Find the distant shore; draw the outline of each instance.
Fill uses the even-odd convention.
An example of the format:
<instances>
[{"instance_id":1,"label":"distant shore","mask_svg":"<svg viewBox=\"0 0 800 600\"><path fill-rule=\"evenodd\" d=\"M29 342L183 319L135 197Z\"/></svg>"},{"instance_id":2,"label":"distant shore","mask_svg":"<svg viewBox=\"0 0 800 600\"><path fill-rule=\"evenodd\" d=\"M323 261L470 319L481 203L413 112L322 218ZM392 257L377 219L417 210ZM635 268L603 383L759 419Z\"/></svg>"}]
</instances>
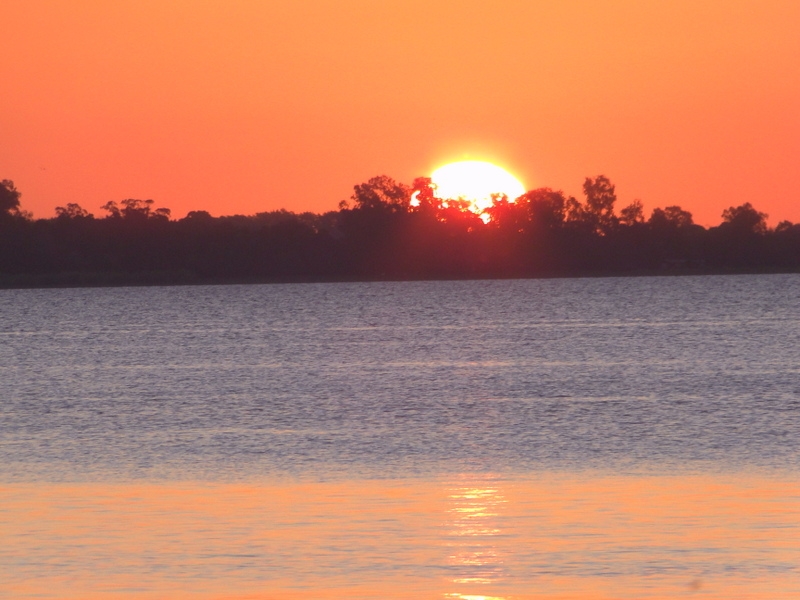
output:
<instances>
[{"instance_id":1,"label":"distant shore","mask_svg":"<svg viewBox=\"0 0 800 600\"><path fill-rule=\"evenodd\" d=\"M0 288L382 281L453 280L574 277L693 275L800 272L800 224L783 221L769 228L766 215L748 203L724 210L720 225L707 228L694 223L691 213L676 205L654 209L648 219L639 200L617 211L615 186L603 175L584 181L584 202L547 187L529 191L513 200L498 194L489 206L478 212L467 201L438 198L430 178L418 178L409 186L382 175L354 187L354 195L337 210L319 214L280 210L255 214L214 217L203 210L174 221L168 208L154 208L152 200L129 199L104 205L107 216L98 219L76 203L56 208L56 218L35 220L20 207L20 194L9 180L2 181L6 207L0 206Z\"/></svg>"},{"instance_id":2,"label":"distant shore","mask_svg":"<svg viewBox=\"0 0 800 600\"><path fill-rule=\"evenodd\" d=\"M47 289L72 288L187 286L294 284L397 282L430 281L446 281L542 279L592 278L647 277L722 276L786 274L800 274L800 269L716 269L662 269L653 271L617 272L586 272L509 276L491 276L473 277L467 276L427 278L367 277L317 278L300 277L275 279L244 278L240 279L203 278L187 273L167 273L163 272L141 273L64 273L33 275L24 274L10 276L0 274L0 290L21 289Z\"/></svg>"}]
</instances>

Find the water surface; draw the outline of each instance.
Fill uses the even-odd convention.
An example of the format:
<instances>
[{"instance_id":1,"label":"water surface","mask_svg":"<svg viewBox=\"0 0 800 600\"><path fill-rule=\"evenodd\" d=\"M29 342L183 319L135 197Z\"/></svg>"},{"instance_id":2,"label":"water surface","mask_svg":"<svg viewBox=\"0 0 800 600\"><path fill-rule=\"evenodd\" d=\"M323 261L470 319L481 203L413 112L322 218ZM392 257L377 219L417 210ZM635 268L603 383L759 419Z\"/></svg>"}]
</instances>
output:
<instances>
[{"instance_id":1,"label":"water surface","mask_svg":"<svg viewBox=\"0 0 800 600\"><path fill-rule=\"evenodd\" d=\"M718 598L792 598L800 595L800 492L800 275L31 290L0 290L0 540L0 592L23 598L255 597L260 598L670 598L691 595Z\"/></svg>"}]
</instances>

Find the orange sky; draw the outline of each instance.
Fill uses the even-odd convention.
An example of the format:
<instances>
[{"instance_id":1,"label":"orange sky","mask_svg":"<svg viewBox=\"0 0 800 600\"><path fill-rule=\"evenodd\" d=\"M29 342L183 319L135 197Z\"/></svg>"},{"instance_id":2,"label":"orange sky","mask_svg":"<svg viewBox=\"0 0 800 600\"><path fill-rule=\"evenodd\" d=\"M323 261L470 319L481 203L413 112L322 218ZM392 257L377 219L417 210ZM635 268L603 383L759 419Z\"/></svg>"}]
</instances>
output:
<instances>
[{"instance_id":1,"label":"orange sky","mask_svg":"<svg viewBox=\"0 0 800 600\"><path fill-rule=\"evenodd\" d=\"M14 180L22 195L22 207L48 218L56 206L76 201L99 216L99 206L110 199L151 198L178 217L195 208L218 214L246 214L275 209L326 211L351 194L352 186L380 173L408 182L442 164L463 157L492 160L514 172L528 187L550 186L578 196L584 176L604 173L616 183L620 206L640 197L647 212L658 205L681 204L704 225L717 224L723 208L748 201L777 220L800 221L800 193L795 182L800 160L800 4L795 0L545 0L269 0L114 0L2 0L3 48L0 54L0 177Z\"/></svg>"}]
</instances>

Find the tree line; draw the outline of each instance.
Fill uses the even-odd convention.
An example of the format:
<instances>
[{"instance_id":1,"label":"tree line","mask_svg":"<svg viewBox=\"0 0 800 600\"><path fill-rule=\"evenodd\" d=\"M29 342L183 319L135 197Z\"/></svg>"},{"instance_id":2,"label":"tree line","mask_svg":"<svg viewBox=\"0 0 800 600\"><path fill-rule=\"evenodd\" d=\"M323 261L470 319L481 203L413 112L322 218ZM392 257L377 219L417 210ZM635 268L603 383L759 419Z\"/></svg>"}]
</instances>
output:
<instances>
[{"instance_id":1,"label":"tree line","mask_svg":"<svg viewBox=\"0 0 800 600\"><path fill-rule=\"evenodd\" d=\"M616 188L605 175L584 179L582 201L551 188L532 189L514 200L498 194L480 215L472 211L467 200L439 198L430 178L418 178L409 186L382 174L356 186L350 199L339 204L338 210L320 214L282 210L244 215L214 217L204 211L193 211L181 219L171 219L170 209L154 207L153 200L129 199L108 202L99 208L106 213L98 218L76 203L58 207L53 218L35 219L20 207L20 193L9 179L0 182L0 286L73 285L474 278L800 271L800 225L784 221L769 229L766 215L747 203L724 210L720 225L708 228L695 224L691 213L676 205L654 209L647 218L639 200L617 210Z\"/></svg>"}]
</instances>

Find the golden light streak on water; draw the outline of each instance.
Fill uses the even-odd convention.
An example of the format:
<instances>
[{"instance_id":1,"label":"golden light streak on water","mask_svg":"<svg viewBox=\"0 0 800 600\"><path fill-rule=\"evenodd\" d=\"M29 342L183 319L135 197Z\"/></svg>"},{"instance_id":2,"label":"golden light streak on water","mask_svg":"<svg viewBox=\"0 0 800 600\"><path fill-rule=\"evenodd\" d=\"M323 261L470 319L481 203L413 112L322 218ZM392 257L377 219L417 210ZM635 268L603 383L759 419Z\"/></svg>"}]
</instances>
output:
<instances>
[{"instance_id":1,"label":"golden light streak on water","mask_svg":"<svg viewBox=\"0 0 800 600\"><path fill-rule=\"evenodd\" d=\"M0 598L68 600L153 600L167 598L199 600L404 600L411 597L463 600L672 600L683 597L710 600L794 600L800 596L800 501L796 480L751 474L647 476L612 476L588 472L575 475L554 473L512 478L466 475L454 478L299 483L272 481L231 484L204 482L53 484L0 484Z\"/></svg>"},{"instance_id":2,"label":"golden light streak on water","mask_svg":"<svg viewBox=\"0 0 800 600\"><path fill-rule=\"evenodd\" d=\"M474 594L475 588L496 585L504 578L503 568L504 556L498 548L496 541L503 532L497 521L506 502L495 477L491 475L465 476L451 488L448 498L449 531L451 552L447 559L457 574L451 581L457 587L470 587L470 593L456 591L445 594L445 598L458 598L464 600L506 600L499 596L478 594Z\"/></svg>"}]
</instances>

